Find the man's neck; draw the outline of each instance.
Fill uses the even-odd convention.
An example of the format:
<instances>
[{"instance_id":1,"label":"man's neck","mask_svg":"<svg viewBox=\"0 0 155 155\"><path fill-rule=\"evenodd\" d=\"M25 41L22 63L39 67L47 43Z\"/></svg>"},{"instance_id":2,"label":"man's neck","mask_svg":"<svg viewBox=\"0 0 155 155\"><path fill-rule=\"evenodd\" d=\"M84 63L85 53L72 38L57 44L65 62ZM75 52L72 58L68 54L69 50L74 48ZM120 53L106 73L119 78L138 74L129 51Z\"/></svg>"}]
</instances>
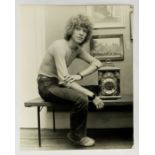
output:
<instances>
[{"instance_id":1,"label":"man's neck","mask_svg":"<svg viewBox=\"0 0 155 155\"><path fill-rule=\"evenodd\" d=\"M68 44L71 50L77 50L80 46L80 45L76 43L76 42L71 39L68 41Z\"/></svg>"}]
</instances>

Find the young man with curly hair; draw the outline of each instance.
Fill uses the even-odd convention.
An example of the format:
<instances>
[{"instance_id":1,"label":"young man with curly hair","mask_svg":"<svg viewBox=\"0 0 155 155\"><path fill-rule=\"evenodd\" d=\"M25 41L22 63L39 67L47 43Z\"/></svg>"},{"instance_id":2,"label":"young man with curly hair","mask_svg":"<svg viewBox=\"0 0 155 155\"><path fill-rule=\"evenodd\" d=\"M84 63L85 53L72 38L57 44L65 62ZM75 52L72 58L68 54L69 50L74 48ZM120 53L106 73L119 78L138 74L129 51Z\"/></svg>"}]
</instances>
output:
<instances>
[{"instance_id":1,"label":"young man with curly hair","mask_svg":"<svg viewBox=\"0 0 155 155\"><path fill-rule=\"evenodd\" d=\"M95 140L87 136L87 129L86 124L87 120L88 106L89 100L91 100L97 109L103 108L104 104L102 100L98 97L91 91L85 88L76 82L82 79L86 76L92 73L102 66L102 63L98 60L85 51L82 50L82 46L89 40L92 32L92 26L89 20L86 16L82 15L77 15L76 17L72 17L68 22L65 31L64 39L57 40L51 44L41 64L38 77L38 87L39 93L42 98L47 101L59 102L63 104L70 103L72 109L70 115L70 131L67 135L67 138L73 143L82 146L91 146L95 145ZM87 68L80 72L75 75L70 75L68 71L68 67L75 58L79 58L85 61L90 64Z\"/></svg>"}]
</instances>

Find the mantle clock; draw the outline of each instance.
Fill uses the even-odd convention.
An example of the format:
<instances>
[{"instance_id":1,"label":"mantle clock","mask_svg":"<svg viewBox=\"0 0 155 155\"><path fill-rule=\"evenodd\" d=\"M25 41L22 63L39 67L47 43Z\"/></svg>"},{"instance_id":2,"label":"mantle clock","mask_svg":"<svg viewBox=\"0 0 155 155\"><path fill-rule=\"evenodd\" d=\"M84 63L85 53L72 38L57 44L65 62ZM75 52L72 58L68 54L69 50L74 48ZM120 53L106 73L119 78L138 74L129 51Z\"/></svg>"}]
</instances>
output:
<instances>
[{"instance_id":1,"label":"mantle clock","mask_svg":"<svg viewBox=\"0 0 155 155\"><path fill-rule=\"evenodd\" d=\"M116 99L121 98L120 91L120 68L118 68L113 65L111 65L107 66L109 65L101 67L98 71L98 80L99 94L100 98L105 99Z\"/></svg>"}]
</instances>

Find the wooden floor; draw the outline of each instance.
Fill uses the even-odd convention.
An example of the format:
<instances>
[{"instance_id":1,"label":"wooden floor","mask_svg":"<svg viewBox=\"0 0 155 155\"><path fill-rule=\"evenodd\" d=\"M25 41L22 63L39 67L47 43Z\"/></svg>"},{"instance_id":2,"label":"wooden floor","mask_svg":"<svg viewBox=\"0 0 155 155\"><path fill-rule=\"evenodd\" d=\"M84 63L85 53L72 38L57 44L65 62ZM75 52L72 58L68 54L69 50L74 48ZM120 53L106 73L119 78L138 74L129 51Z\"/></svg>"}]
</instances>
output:
<instances>
[{"instance_id":1,"label":"wooden floor","mask_svg":"<svg viewBox=\"0 0 155 155\"><path fill-rule=\"evenodd\" d=\"M66 133L67 135L68 130L56 130L56 132L51 131L53 130L46 129L42 129L41 133L42 135L42 147L38 147L38 140L37 129L20 129L20 141L21 149L24 150L64 150L87 149L127 149L132 148L133 142L132 135L132 130L130 129L108 129L110 130L104 129L101 130L97 129L89 129L87 134L96 140L96 145L92 147L86 148L76 147L71 144L71 142L70 144L66 138Z\"/></svg>"}]
</instances>

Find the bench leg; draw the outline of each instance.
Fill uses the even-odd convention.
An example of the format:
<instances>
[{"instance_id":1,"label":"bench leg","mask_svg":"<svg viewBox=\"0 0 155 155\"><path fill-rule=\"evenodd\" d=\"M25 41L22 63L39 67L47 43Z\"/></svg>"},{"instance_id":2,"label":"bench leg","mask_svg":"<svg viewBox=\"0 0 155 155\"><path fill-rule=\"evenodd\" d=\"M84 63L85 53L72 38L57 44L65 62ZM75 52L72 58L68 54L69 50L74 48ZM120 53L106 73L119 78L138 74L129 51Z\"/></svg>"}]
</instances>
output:
<instances>
[{"instance_id":1,"label":"bench leg","mask_svg":"<svg viewBox=\"0 0 155 155\"><path fill-rule=\"evenodd\" d=\"M38 137L39 147L41 147L41 137L40 124L40 106L38 106L37 109L37 114L38 128Z\"/></svg>"},{"instance_id":2,"label":"bench leg","mask_svg":"<svg viewBox=\"0 0 155 155\"><path fill-rule=\"evenodd\" d=\"M55 107L52 108L53 112L53 130L55 133L56 128L55 127Z\"/></svg>"}]
</instances>

